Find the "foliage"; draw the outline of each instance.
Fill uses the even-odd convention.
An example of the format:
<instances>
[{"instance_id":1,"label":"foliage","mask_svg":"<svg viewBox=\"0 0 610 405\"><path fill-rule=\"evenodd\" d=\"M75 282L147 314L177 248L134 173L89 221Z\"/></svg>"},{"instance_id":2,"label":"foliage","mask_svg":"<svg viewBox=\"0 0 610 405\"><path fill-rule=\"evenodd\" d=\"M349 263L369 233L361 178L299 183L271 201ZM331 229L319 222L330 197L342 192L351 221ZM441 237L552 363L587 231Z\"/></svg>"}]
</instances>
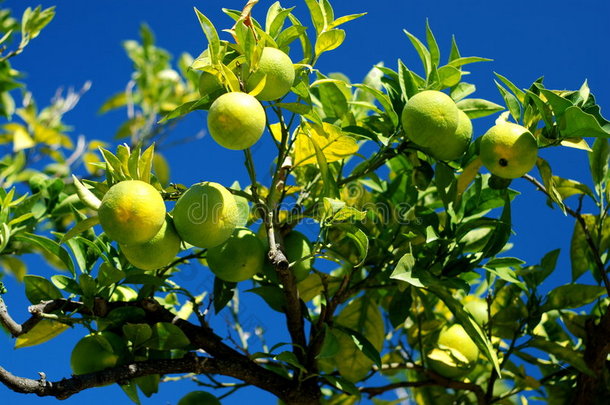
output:
<instances>
[{"instance_id":1,"label":"foliage","mask_svg":"<svg viewBox=\"0 0 610 405\"><path fill-rule=\"evenodd\" d=\"M604 398L608 395L607 335L610 330L608 262L610 245L608 146L610 127L586 82L575 91L547 89L540 78L524 90L504 76L495 74L502 105L474 96L476 89L463 67L491 59L461 55L455 39L445 60L428 23L425 42L405 31L421 60L422 70L398 60L395 67L375 65L359 84L338 73L326 74L315 67L320 57L341 45L346 35L342 25L365 14L336 17L328 0L304 0L311 22L309 30L292 11L275 2L261 20L254 19L261 7L252 0L241 10L222 10L235 21L228 40L222 40L216 27L200 10L194 10L208 44L196 59L184 53L173 68L170 53L156 46L151 30L142 25L141 40L123 43L135 70L125 90L109 98L99 111L126 108L127 118L114 137L127 143L114 147L95 140L73 139L62 115L74 108L83 92L57 97L50 106L39 109L30 93L23 89L23 107L16 108L13 99L20 75L8 65L53 17L53 9L27 9L19 23L6 9L0 12L1 43L8 43L21 26L21 40L14 50L0 56L0 114L6 117L0 136L4 154L0 162L0 274L19 279L31 304L31 319L20 325L11 319L0 296L0 323L16 338L17 349L44 343L73 325L85 336L98 331L113 334L128 345L113 368L79 377L79 388L69 392L69 383L35 384L29 392L62 398L87 388L118 382L132 402L156 393L165 374L196 373L195 381L222 398L249 384L268 391L287 403L350 403L403 387L416 403L526 403L529 397L556 404ZM249 280L236 283L216 278L213 291L191 291L174 277L186 263L197 263L207 271L208 250L182 242L183 251L163 268L143 271L130 263L118 245L99 229L96 210L104 195L113 184L133 179L152 184L167 202L177 200L191 187L172 183L169 165L152 145L167 143L177 122L195 110L208 110L215 99L227 92L245 92L244 83L256 70L264 47L277 48L289 56L302 55L294 65L295 79L288 96L262 103L267 121L265 136L272 138L277 151L270 184L261 184L250 150L232 152L244 160L250 184L228 186L238 209L236 224L254 230L268 254L262 267L259 258L239 260L262 268ZM522 176L548 197L548 204L575 219L570 251L572 283L548 290L547 282L555 273L559 250L548 252L534 266L510 255L511 203L520 196L509 181L482 171L477 140L456 160L440 161L406 138L400 118L407 101L424 90L444 91L471 120L500 113L496 123L513 122L531 131L539 148L562 147L585 150L589 155L591 182L554 176L550 162L537 158L538 175ZM461 375L443 375L443 366L431 365L428 353L438 348L439 332L455 324L460 325L481 354ZM269 308L284 315L290 340L267 343L263 329L244 325L238 299L249 292L260 296ZM21 257L35 251L58 271L48 279L32 272ZM223 337L209 325L221 310L231 315L232 331ZM286 250L283 239L300 230L306 248ZM211 74L220 85L199 94L200 75ZM388 379L392 384L375 386L372 376ZM256 96L264 86L264 76L249 94ZM0 381L10 386L11 381L0 366ZM0 283L0 295L12 294Z\"/></svg>"}]
</instances>

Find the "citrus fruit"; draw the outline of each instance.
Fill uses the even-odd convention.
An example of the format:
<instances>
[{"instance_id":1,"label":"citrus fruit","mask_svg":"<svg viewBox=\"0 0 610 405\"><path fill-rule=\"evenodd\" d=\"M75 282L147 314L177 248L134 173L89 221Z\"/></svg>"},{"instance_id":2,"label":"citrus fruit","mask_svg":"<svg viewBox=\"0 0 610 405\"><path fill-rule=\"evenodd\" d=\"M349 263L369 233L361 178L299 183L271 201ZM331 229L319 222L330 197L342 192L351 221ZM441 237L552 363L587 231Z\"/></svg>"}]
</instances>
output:
<instances>
[{"instance_id":1,"label":"citrus fruit","mask_svg":"<svg viewBox=\"0 0 610 405\"><path fill-rule=\"evenodd\" d=\"M417 145L434 150L441 149L445 140L453 136L458 128L459 116L459 110L453 100L447 95L439 91L431 90L426 90L416 94L408 100L402 112L401 120L406 136Z\"/></svg>"},{"instance_id":2,"label":"citrus fruit","mask_svg":"<svg viewBox=\"0 0 610 405\"><path fill-rule=\"evenodd\" d=\"M79 375L91 373L103 370L107 368L113 367L120 363L127 351L126 343L121 337L111 332L103 331L103 332L88 335L81 339L75 346L72 351L70 361L72 370L75 375Z\"/></svg>"},{"instance_id":3,"label":"citrus fruit","mask_svg":"<svg viewBox=\"0 0 610 405\"><path fill-rule=\"evenodd\" d=\"M126 180L113 185L104 196L98 211L99 221L105 233L112 239L122 244L134 244L143 243L153 238L159 231L165 220L166 210L165 205L160 193L151 184L138 180Z\"/></svg>"},{"instance_id":4,"label":"citrus fruit","mask_svg":"<svg viewBox=\"0 0 610 405\"><path fill-rule=\"evenodd\" d=\"M250 147L259 140L264 131L266 123L266 117L264 109L258 100L252 96L241 92L230 92L220 96L214 101L210 107L207 120L209 132L214 140L223 147L233 150L242 150Z\"/></svg>"},{"instance_id":5,"label":"citrus fruit","mask_svg":"<svg viewBox=\"0 0 610 405\"><path fill-rule=\"evenodd\" d=\"M164 223L158 233L150 240L142 244L130 245L120 245L121 250L129 262L133 265L144 270L154 270L165 266L171 262L180 250L180 246L181 240L174 227L172 220L168 218Z\"/></svg>"},{"instance_id":6,"label":"citrus fruit","mask_svg":"<svg viewBox=\"0 0 610 405\"><path fill-rule=\"evenodd\" d=\"M284 96L289 92L295 78L295 73L292 61L288 55L278 49L270 47L265 47L262 52L257 69L247 78L246 86L249 91L253 90L265 76L266 80L261 92L256 95L259 100L266 101L275 100Z\"/></svg>"},{"instance_id":7,"label":"citrus fruit","mask_svg":"<svg viewBox=\"0 0 610 405\"><path fill-rule=\"evenodd\" d=\"M428 148L432 156L437 159L446 161L453 160L460 158L467 150L472 136L473 128L471 121L467 115L463 111L458 109L458 123L457 128L453 135L442 138L436 143Z\"/></svg>"},{"instance_id":8,"label":"citrus fruit","mask_svg":"<svg viewBox=\"0 0 610 405\"><path fill-rule=\"evenodd\" d=\"M298 231L293 231L284 237L284 245L286 257L290 263L296 262L291 268L297 282L304 280L308 276L311 269L311 264L312 260L310 256L311 252L311 248L310 243L307 237ZM300 260L305 257L309 257L306 259Z\"/></svg>"},{"instance_id":9,"label":"citrus fruit","mask_svg":"<svg viewBox=\"0 0 610 405\"><path fill-rule=\"evenodd\" d=\"M201 75L199 79L199 92L201 96L205 96L221 90L223 87L218 77L212 73L204 71Z\"/></svg>"},{"instance_id":10,"label":"citrus fruit","mask_svg":"<svg viewBox=\"0 0 610 405\"><path fill-rule=\"evenodd\" d=\"M181 239L194 246L202 248L210 248L221 244L230 237L237 224L239 216L239 211L233 195L222 185L212 182L202 182L192 186L179 198L173 210L174 226Z\"/></svg>"},{"instance_id":11,"label":"citrus fruit","mask_svg":"<svg viewBox=\"0 0 610 405\"><path fill-rule=\"evenodd\" d=\"M469 372L479 356L479 349L461 325L455 324L448 328L445 328L440 332L437 343L438 347L431 350L427 355L428 363L433 370L442 375L449 378L457 378L462 377Z\"/></svg>"},{"instance_id":12,"label":"citrus fruit","mask_svg":"<svg viewBox=\"0 0 610 405\"><path fill-rule=\"evenodd\" d=\"M493 126L481 137L480 144L480 157L483 164L491 173L499 177L507 179L514 179L522 176L533 168L536 162L538 149L536 140L532 134L524 127L517 124L506 122Z\"/></svg>"},{"instance_id":13,"label":"citrus fruit","mask_svg":"<svg viewBox=\"0 0 610 405\"><path fill-rule=\"evenodd\" d=\"M225 281L232 282L239 282L249 279L257 273L262 272L264 261L265 252L263 244L254 232L247 228L236 228L231 236L222 244L208 250L207 257L208 266L216 276Z\"/></svg>"},{"instance_id":14,"label":"citrus fruit","mask_svg":"<svg viewBox=\"0 0 610 405\"><path fill-rule=\"evenodd\" d=\"M194 391L189 393L183 397L179 400L178 405L221 405L221 402L213 395L207 392L203 391Z\"/></svg>"},{"instance_id":15,"label":"citrus fruit","mask_svg":"<svg viewBox=\"0 0 610 405\"><path fill-rule=\"evenodd\" d=\"M467 301L464 305L464 309L471 314L477 323L482 326L488 323L488 306L486 301L480 298L476 297L468 298L471 296L467 297Z\"/></svg>"}]
</instances>

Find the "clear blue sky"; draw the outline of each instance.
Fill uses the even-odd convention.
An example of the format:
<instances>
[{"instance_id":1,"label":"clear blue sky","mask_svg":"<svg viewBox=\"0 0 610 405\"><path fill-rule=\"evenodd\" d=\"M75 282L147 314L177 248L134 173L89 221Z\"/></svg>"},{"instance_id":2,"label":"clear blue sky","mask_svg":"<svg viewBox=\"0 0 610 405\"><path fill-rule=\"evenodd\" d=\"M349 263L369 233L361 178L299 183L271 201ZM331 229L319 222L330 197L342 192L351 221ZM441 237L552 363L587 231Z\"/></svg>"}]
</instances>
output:
<instances>
[{"instance_id":1,"label":"clear blue sky","mask_svg":"<svg viewBox=\"0 0 610 405\"><path fill-rule=\"evenodd\" d=\"M473 75L467 79L479 87L475 96L502 103L493 81L493 71L506 76L522 88L544 74L547 88L577 89L586 78L607 116L610 109L610 84L607 71L610 60L608 49L610 4L603 0L577 2L564 0L493 2L480 0L420 2L381 0L335 0L335 15L341 15L367 11L367 16L345 25L347 39L340 48L323 56L318 66L324 73L341 71L358 82L373 65L381 61L393 69L399 57L412 69L420 69L419 61L402 29L406 29L422 38L427 17L443 50L447 54L452 33L456 36L462 55L493 58L494 62L468 66ZM23 53L12 60L14 67L26 73L24 80L40 106L45 106L58 87L79 87L89 80L94 84L76 109L64 118L75 129L71 134L110 141L125 116L124 110L99 116L96 111L107 97L122 90L129 79L132 68L120 45L124 39L137 39L140 22L146 22L155 33L158 44L177 56L183 51L197 56L207 45L193 11L194 5L214 21L219 28L229 28L233 22L219 11L221 7L240 8L246 1L201 0L196 2L135 0L78 1L74 0L44 1L43 7L57 5L57 17ZM514 203L515 246L510 254L534 264L549 250L562 247L560 276L552 281L555 286L569 281L568 250L572 222L556 210L552 211L545 206L545 199L522 180L516 180L512 186L525 194ZM246 172L242 165L242 154L220 148L206 137L196 143L167 150L166 155L172 167L172 181L189 185L200 180L213 180L229 185L235 178L246 182ZM68 376L70 349L83 332L78 329L40 347L12 350L12 339L0 333L0 364L17 375L36 379L38 371L44 371L52 381ZM541 153L551 164L556 174L588 183L585 152L555 148ZM85 402L90 404L127 403L127 397L115 386L85 391L63 402L70 405ZM249 297L246 301L246 318L253 324L262 319L267 329L285 329L278 314L261 313L261 301ZM10 292L4 297L14 317L21 321L25 319L27 306L22 287L9 277L4 280ZM185 383L162 384L160 393L144 404L175 404L182 395L196 386ZM0 385L0 404L55 403L54 399L18 395ZM248 389L227 399L225 404L254 403L271 403L272 398L255 389ZM204 128L205 114L198 111L177 129L176 137L192 135ZM263 142L253 150L259 173L268 174L269 142ZM194 289L210 286L211 277L200 272L185 270L183 278ZM45 275L53 274L38 258L30 257L30 273ZM20 14L25 7L41 4L28 0L13 1L1 4ZM283 6L296 6L302 21L307 21L304 2L284 0ZM475 136L481 136L491 120L475 120ZM264 21L264 11L272 1L262 0L253 13Z\"/></svg>"}]
</instances>

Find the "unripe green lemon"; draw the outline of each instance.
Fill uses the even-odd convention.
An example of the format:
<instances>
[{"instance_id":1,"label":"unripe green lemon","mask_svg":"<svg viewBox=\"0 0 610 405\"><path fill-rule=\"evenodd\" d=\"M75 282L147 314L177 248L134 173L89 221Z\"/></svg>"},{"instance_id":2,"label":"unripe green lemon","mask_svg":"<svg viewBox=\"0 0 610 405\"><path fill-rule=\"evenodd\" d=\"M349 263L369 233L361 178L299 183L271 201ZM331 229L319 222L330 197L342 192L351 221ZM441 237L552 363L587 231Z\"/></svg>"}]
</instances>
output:
<instances>
[{"instance_id":1,"label":"unripe green lemon","mask_svg":"<svg viewBox=\"0 0 610 405\"><path fill-rule=\"evenodd\" d=\"M203 96L213 93L222 89L222 85L218 77L211 73L205 71L201 73L199 80L199 87L198 85L200 95Z\"/></svg>"},{"instance_id":2,"label":"unripe green lemon","mask_svg":"<svg viewBox=\"0 0 610 405\"><path fill-rule=\"evenodd\" d=\"M164 223L158 233L150 240L142 244L132 245L120 245L121 250L129 262L133 265L144 270L154 270L168 265L176 256L180 250L181 240L174 227L172 220L168 218Z\"/></svg>"},{"instance_id":3,"label":"unripe green lemon","mask_svg":"<svg viewBox=\"0 0 610 405\"><path fill-rule=\"evenodd\" d=\"M265 47L262 52L257 69L250 76L247 81L246 86L250 91L255 88L262 79L266 76L266 80L262 91L255 96L260 100L265 101L275 100L284 96L290 91L295 78L295 73L292 61L288 55L278 49L270 47Z\"/></svg>"},{"instance_id":4,"label":"unripe green lemon","mask_svg":"<svg viewBox=\"0 0 610 405\"><path fill-rule=\"evenodd\" d=\"M160 193L151 184L138 180L126 180L113 185L104 196L98 211L99 221L105 233L112 239L122 244L137 244L147 242L156 235L165 221L166 210L165 205Z\"/></svg>"},{"instance_id":5,"label":"unripe green lemon","mask_svg":"<svg viewBox=\"0 0 610 405\"><path fill-rule=\"evenodd\" d=\"M126 343L121 337L111 332L106 331L88 335L81 339L75 346L72 351L70 361L73 374L78 375L92 373L116 366L122 359L125 355L127 351Z\"/></svg>"},{"instance_id":6,"label":"unripe green lemon","mask_svg":"<svg viewBox=\"0 0 610 405\"><path fill-rule=\"evenodd\" d=\"M426 90L416 94L408 100L402 112L401 120L406 136L417 145L426 148L437 149L442 147L444 141L454 135L458 127L459 117L459 110L453 100L447 95L439 91L431 90Z\"/></svg>"},{"instance_id":7,"label":"unripe green lemon","mask_svg":"<svg viewBox=\"0 0 610 405\"><path fill-rule=\"evenodd\" d=\"M428 148L432 156L437 159L446 161L453 160L460 158L467 150L471 140L473 131L472 123L468 116L461 110L458 109L458 123L456 131L453 135L440 139L439 137L439 142Z\"/></svg>"},{"instance_id":8,"label":"unripe green lemon","mask_svg":"<svg viewBox=\"0 0 610 405\"><path fill-rule=\"evenodd\" d=\"M506 122L493 126L481 137L480 144L480 157L483 164L491 173L501 178L510 179L521 177L533 168L537 159L538 148L536 140L532 134L524 127L520 125Z\"/></svg>"},{"instance_id":9,"label":"unripe green lemon","mask_svg":"<svg viewBox=\"0 0 610 405\"><path fill-rule=\"evenodd\" d=\"M311 255L311 246L307 237L298 231L293 231L284 237L284 241L285 255L289 262L296 262L291 268L297 282L304 280L309 274L311 267L312 258L307 256ZM305 257L308 257L307 259L299 260Z\"/></svg>"},{"instance_id":10,"label":"unripe green lemon","mask_svg":"<svg viewBox=\"0 0 610 405\"><path fill-rule=\"evenodd\" d=\"M178 200L173 210L174 225L181 239L194 246L202 248L210 248L221 244L230 237L237 224L239 216L239 211L233 195L222 185L212 182L203 182L191 186Z\"/></svg>"},{"instance_id":11,"label":"unripe green lemon","mask_svg":"<svg viewBox=\"0 0 610 405\"><path fill-rule=\"evenodd\" d=\"M213 395L207 392L203 391L194 391L189 393L183 397L179 400L178 405L221 405L221 402Z\"/></svg>"},{"instance_id":12,"label":"unripe green lemon","mask_svg":"<svg viewBox=\"0 0 610 405\"><path fill-rule=\"evenodd\" d=\"M464 309L471 314L477 323L482 326L487 324L489 316L488 315L488 306L486 301L478 297L474 297L467 300L467 301L464 305Z\"/></svg>"},{"instance_id":13,"label":"unripe green lemon","mask_svg":"<svg viewBox=\"0 0 610 405\"><path fill-rule=\"evenodd\" d=\"M222 244L208 250L207 257L208 266L216 276L225 281L232 282L238 282L246 280L263 270L265 251L263 244L254 232L247 228L236 228L232 235Z\"/></svg>"},{"instance_id":14,"label":"unripe green lemon","mask_svg":"<svg viewBox=\"0 0 610 405\"><path fill-rule=\"evenodd\" d=\"M242 150L250 147L259 140L264 131L266 123L266 117L264 109L258 100L252 96L248 94L240 92L230 92L220 96L214 101L210 107L207 120L209 132L214 140L223 147L233 150Z\"/></svg>"},{"instance_id":15,"label":"unripe green lemon","mask_svg":"<svg viewBox=\"0 0 610 405\"><path fill-rule=\"evenodd\" d=\"M450 327L442 330L439 335L438 342L438 347L431 350L427 355L428 363L434 371L448 378L460 378L467 374L473 367L479 356L479 349L461 325L455 324Z\"/></svg>"}]
</instances>

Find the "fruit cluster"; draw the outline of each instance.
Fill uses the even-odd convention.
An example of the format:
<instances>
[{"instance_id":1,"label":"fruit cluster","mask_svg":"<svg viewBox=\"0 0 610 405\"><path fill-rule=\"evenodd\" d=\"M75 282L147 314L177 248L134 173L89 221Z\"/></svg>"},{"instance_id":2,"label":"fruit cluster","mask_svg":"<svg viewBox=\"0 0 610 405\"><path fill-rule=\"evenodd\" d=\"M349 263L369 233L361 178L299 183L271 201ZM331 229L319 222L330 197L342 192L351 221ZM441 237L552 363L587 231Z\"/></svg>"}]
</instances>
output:
<instances>
[{"instance_id":1,"label":"fruit cluster","mask_svg":"<svg viewBox=\"0 0 610 405\"><path fill-rule=\"evenodd\" d=\"M408 139L418 146L426 153L439 160L455 160L463 156L467 151L472 137L473 127L469 118L456 104L449 96L442 92L434 90L426 90L416 94L408 100L402 112L401 119L403 128ZM514 179L522 176L532 169L536 162L538 148L536 140L528 129L520 125L508 122L501 122L490 128L479 140L479 156L483 165L495 176L505 179Z\"/></svg>"}]
</instances>

